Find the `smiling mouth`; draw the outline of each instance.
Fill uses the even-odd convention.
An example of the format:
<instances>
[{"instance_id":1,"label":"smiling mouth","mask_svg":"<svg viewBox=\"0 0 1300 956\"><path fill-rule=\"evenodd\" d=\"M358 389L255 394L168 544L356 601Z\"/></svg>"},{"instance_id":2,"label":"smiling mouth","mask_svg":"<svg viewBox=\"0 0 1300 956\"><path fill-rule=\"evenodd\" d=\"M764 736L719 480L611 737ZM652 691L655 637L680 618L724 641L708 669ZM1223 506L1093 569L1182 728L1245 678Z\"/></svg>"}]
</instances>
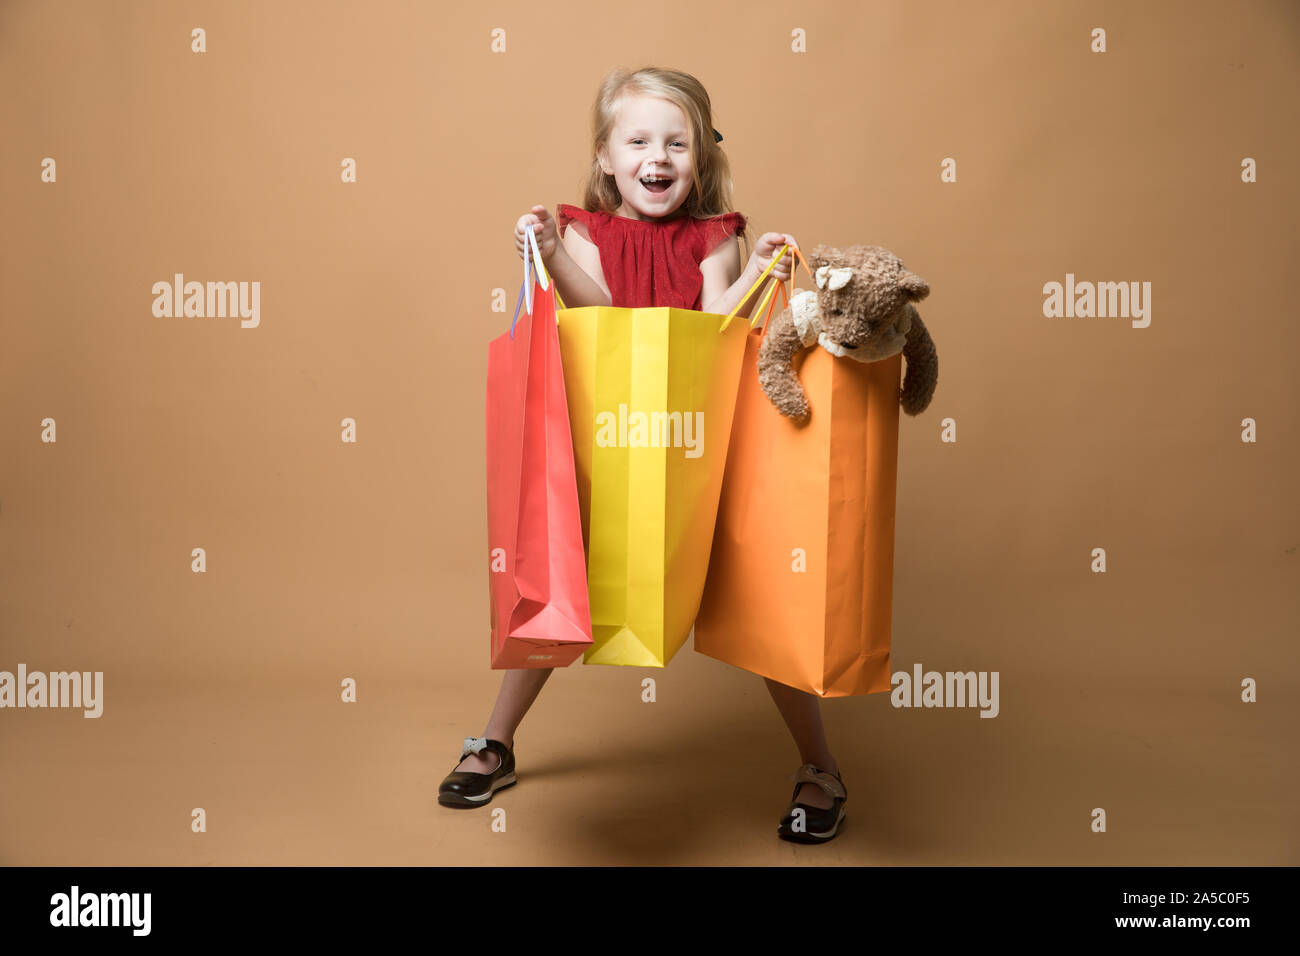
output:
<instances>
[{"instance_id":1,"label":"smiling mouth","mask_svg":"<svg viewBox=\"0 0 1300 956\"><path fill-rule=\"evenodd\" d=\"M667 191L674 181L670 179L661 179L653 181L643 177L640 182L647 191L656 194L661 194Z\"/></svg>"}]
</instances>

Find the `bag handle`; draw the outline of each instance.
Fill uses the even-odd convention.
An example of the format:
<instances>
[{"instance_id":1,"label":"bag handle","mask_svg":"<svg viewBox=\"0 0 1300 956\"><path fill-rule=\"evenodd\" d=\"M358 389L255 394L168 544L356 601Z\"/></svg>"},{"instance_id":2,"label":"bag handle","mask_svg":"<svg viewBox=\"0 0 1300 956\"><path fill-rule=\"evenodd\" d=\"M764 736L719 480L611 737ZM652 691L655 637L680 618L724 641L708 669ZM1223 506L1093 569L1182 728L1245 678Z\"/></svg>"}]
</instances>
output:
<instances>
[{"instance_id":1,"label":"bag handle","mask_svg":"<svg viewBox=\"0 0 1300 956\"><path fill-rule=\"evenodd\" d=\"M816 279L798 247L791 247L794 255L803 266L810 279L816 284ZM765 337L775 302L775 298L772 294L771 288L766 296L771 296L773 301L769 304L760 335ZM790 300L786 293L784 283L775 283L774 288L780 291L787 308L790 304ZM793 271L792 269L791 287L793 290ZM760 302L758 311L762 311L762 303ZM751 327L756 324L752 322Z\"/></svg>"},{"instance_id":2,"label":"bag handle","mask_svg":"<svg viewBox=\"0 0 1300 956\"><path fill-rule=\"evenodd\" d=\"M766 268L729 314L725 317L718 332L725 331L739 310L769 274L779 260L789 251L803 264L806 273L815 285L815 278L798 248L787 243L783 245ZM756 313L761 313L765 303L771 302L768 306L768 313L763 325L763 334L765 334L772 307L775 303L773 295L776 288L780 288L783 298L788 302L783 283L774 282L759 301ZM752 329L756 317L750 324ZM791 280L793 283L793 269Z\"/></svg>"},{"instance_id":3,"label":"bag handle","mask_svg":"<svg viewBox=\"0 0 1300 956\"><path fill-rule=\"evenodd\" d=\"M774 282L769 287L768 291L760 302L756 311L755 316L763 311L763 302L768 302L766 313L764 317L760 335L765 336L770 319L776 303L776 296L772 293L779 291L784 304L788 307L789 299L786 293L784 283ZM757 323L756 316L750 323L751 330Z\"/></svg>"},{"instance_id":4,"label":"bag handle","mask_svg":"<svg viewBox=\"0 0 1300 956\"><path fill-rule=\"evenodd\" d=\"M526 298L528 305L528 313L531 317L533 310L533 294L532 273L536 272L536 280L545 291L555 285L548 274L542 259L532 228L526 229L525 254L523 258L524 276L523 283L510 329L510 336L512 340L520 309ZM566 308L556 286L553 291L558 306L556 319L558 324L558 311ZM532 255L528 255L530 248Z\"/></svg>"}]
</instances>

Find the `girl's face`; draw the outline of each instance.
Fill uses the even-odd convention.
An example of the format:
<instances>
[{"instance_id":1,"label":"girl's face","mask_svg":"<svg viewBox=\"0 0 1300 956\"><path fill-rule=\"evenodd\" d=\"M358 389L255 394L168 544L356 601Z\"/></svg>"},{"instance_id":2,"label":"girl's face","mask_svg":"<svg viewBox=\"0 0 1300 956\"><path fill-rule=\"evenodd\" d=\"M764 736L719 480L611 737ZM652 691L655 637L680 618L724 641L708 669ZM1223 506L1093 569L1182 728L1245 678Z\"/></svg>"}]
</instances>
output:
<instances>
[{"instance_id":1,"label":"girl's face","mask_svg":"<svg viewBox=\"0 0 1300 956\"><path fill-rule=\"evenodd\" d=\"M691 135L689 125L681 109L671 102L654 97L638 96L623 100L607 143L598 150L598 160L604 173L613 175L623 202L617 214L631 219L648 220L666 218L681 206L693 188ZM668 182L646 185L646 177L655 177Z\"/></svg>"}]
</instances>

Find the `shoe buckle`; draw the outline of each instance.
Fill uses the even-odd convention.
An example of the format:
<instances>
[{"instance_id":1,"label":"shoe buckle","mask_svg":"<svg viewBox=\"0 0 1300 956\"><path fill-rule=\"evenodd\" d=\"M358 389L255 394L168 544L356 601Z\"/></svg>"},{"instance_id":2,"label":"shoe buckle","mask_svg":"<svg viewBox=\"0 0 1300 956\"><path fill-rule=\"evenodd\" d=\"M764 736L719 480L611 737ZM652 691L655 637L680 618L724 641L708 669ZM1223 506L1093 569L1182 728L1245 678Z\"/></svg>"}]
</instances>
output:
<instances>
[{"instance_id":1,"label":"shoe buckle","mask_svg":"<svg viewBox=\"0 0 1300 956\"><path fill-rule=\"evenodd\" d=\"M811 783L821 788L832 798L843 799L847 797L846 790L841 781L828 772L820 770L811 764L804 764L791 778L794 783Z\"/></svg>"}]
</instances>

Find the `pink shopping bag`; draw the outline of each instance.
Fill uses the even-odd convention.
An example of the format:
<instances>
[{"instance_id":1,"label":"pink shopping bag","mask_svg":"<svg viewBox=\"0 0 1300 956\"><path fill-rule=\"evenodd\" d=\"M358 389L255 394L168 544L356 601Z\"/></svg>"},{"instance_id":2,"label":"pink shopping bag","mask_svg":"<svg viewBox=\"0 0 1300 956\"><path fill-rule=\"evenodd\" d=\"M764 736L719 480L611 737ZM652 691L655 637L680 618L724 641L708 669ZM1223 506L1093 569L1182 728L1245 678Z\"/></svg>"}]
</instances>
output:
<instances>
[{"instance_id":1,"label":"pink shopping bag","mask_svg":"<svg viewBox=\"0 0 1300 956\"><path fill-rule=\"evenodd\" d=\"M579 658L592 643L585 556L570 425L557 327L555 286L546 273L531 230L527 234L533 255L524 257L524 282L510 331L491 341L487 373L486 440L492 669L566 666ZM523 323L518 323L520 307L526 300L530 309Z\"/></svg>"}]
</instances>

